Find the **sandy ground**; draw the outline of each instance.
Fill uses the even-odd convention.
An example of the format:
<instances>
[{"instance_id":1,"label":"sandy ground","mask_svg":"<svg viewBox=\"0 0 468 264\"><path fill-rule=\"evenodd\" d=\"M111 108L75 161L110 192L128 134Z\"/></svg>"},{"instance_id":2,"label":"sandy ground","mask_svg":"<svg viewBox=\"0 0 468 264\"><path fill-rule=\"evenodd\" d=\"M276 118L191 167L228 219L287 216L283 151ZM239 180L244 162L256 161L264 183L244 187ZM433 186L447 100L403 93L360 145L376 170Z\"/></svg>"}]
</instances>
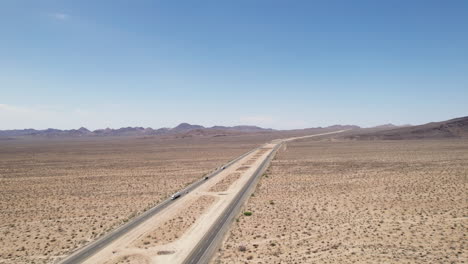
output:
<instances>
[{"instance_id":1,"label":"sandy ground","mask_svg":"<svg viewBox=\"0 0 468 264\"><path fill-rule=\"evenodd\" d=\"M213 263L466 263L468 258L466 238L468 219L467 187L468 171L468 140L369 141L353 142L349 141L319 142L308 139L289 143L281 149L268 172L262 179L244 209L253 212L252 216L240 215L234 224Z\"/></svg>"},{"instance_id":2,"label":"sandy ground","mask_svg":"<svg viewBox=\"0 0 468 264\"><path fill-rule=\"evenodd\" d=\"M234 172L225 176L222 180L218 182L212 187L211 187L209 191L212 192L220 192L227 191L227 189L231 186L233 182L237 181L242 175L242 173L238 172Z\"/></svg>"},{"instance_id":3,"label":"sandy ground","mask_svg":"<svg viewBox=\"0 0 468 264\"><path fill-rule=\"evenodd\" d=\"M216 168L266 141L260 137L241 138L219 137L221 138L195 139L159 140L151 138L82 139L63 140L17 140L0 142L0 263L50 263L77 248L122 224L134 216L166 198L171 194Z\"/></svg>"},{"instance_id":4,"label":"sandy ground","mask_svg":"<svg viewBox=\"0 0 468 264\"><path fill-rule=\"evenodd\" d=\"M207 208L211 206L215 201L217 197L207 195L203 195L192 201L188 201L180 211L172 218L145 235L136 241L131 246L145 249L160 245L164 245L173 242L183 235L186 230L196 221L201 214L205 212Z\"/></svg>"},{"instance_id":5,"label":"sandy ground","mask_svg":"<svg viewBox=\"0 0 468 264\"><path fill-rule=\"evenodd\" d=\"M255 170L272 149L273 145L267 145L267 147L256 151L245 157L205 183L194 191L182 197L158 214L111 244L87 260L85 263L126 263L122 261L130 261L134 263L181 263L196 244L200 240L217 218L228 205L235 195L253 174ZM224 191L220 193L217 189L221 184ZM234 180L232 175L241 175ZM245 166L248 161L252 166ZM254 163L250 162L254 158Z\"/></svg>"}]
</instances>

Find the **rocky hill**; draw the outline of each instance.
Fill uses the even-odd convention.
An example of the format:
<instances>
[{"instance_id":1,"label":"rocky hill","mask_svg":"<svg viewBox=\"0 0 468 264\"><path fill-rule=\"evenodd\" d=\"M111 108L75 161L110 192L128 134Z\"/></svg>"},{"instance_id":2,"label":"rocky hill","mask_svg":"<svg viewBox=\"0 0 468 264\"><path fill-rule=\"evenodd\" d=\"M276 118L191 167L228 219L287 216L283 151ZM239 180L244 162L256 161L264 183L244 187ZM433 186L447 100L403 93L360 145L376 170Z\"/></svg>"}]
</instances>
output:
<instances>
[{"instance_id":1,"label":"rocky hill","mask_svg":"<svg viewBox=\"0 0 468 264\"><path fill-rule=\"evenodd\" d=\"M430 139L453 138L463 138L468 137L468 116L462 117L439 122L433 122L421 125L413 126L407 126L396 128L388 129L381 131L352 135L351 135L346 138L358 140L372 140L376 139L391 140L416 139Z\"/></svg>"}]
</instances>

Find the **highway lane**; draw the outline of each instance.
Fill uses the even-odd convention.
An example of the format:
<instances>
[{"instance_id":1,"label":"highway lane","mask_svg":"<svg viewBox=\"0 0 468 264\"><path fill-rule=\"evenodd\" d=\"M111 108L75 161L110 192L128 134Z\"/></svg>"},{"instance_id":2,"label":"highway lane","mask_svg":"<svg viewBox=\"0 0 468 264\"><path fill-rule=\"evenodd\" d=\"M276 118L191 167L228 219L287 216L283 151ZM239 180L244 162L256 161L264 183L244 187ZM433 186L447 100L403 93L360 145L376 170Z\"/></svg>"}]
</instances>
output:
<instances>
[{"instance_id":1,"label":"highway lane","mask_svg":"<svg viewBox=\"0 0 468 264\"><path fill-rule=\"evenodd\" d=\"M238 212L238 210L250 193L250 191L260 177L267 168L270 162L279 148L282 144L280 141L273 149L257 169L245 185L219 217L202 239L198 243L190 253L183 263L185 264L208 263L216 248L217 243L228 229L230 224Z\"/></svg>"},{"instance_id":2,"label":"highway lane","mask_svg":"<svg viewBox=\"0 0 468 264\"><path fill-rule=\"evenodd\" d=\"M66 264L81 263L96 253L103 248L124 235L145 221L154 216L167 207L178 200L172 200L169 198L148 210L111 232L83 247L61 261L59 263ZM178 192L183 196L192 191L207 181L205 177L209 178L208 180L220 173L223 169L228 167L249 154L258 149L258 147L248 152L229 162L212 173L193 183L187 187Z\"/></svg>"}]
</instances>

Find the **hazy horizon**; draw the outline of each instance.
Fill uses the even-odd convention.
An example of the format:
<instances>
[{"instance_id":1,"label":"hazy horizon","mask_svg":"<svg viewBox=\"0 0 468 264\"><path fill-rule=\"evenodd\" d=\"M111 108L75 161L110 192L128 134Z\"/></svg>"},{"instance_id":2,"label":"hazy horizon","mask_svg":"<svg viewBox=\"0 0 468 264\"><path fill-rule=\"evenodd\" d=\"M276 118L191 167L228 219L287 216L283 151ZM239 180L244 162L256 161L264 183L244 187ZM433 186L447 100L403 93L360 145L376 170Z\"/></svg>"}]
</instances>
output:
<instances>
[{"instance_id":1,"label":"hazy horizon","mask_svg":"<svg viewBox=\"0 0 468 264\"><path fill-rule=\"evenodd\" d=\"M175 127L181 124L186 123L190 125L200 125L206 128L210 128L216 126L232 127L239 126L254 126L266 129L283 130L305 129L310 128L316 128L323 127L321 128L329 127L337 125L346 126L358 126L362 128L369 128L386 125L405 126L415 126L422 125L433 122L440 122L458 118L462 118L466 116L459 116L441 120L433 120L428 122L415 124L405 123L398 124L394 123L381 123L376 125L368 126L364 126L357 124L350 124L346 123L340 124L331 124L320 126L312 126L299 128L281 129L269 127L265 127L253 124L249 125L244 124L222 125L219 124L209 125L200 124L198 123L182 122L172 126L153 127L149 126L137 126L139 125L132 126L110 127L102 127L92 128L84 126L67 128L53 127L36 128L32 127L19 128L5 129L0 129L0 130L20 130L27 129L44 130L48 129L69 130L84 128L89 129L87 130L93 131L101 129L114 129L127 128L129 127L134 128L138 127L156 129L161 129L166 128L170 129Z\"/></svg>"},{"instance_id":2,"label":"hazy horizon","mask_svg":"<svg viewBox=\"0 0 468 264\"><path fill-rule=\"evenodd\" d=\"M341 124L368 127L390 123L398 125L409 124L414 125L466 116L468 112L468 33L468 1L461 1L351 1L245 1L226 2L212 1L183 2L163 1L56 1L52 0L34 1L21 0L0 2L0 30L3 40L0 44L0 130L34 128L76 129L83 126L89 129L132 127L173 127L183 122L208 126L252 125L276 129L296 129Z\"/></svg>"}]
</instances>

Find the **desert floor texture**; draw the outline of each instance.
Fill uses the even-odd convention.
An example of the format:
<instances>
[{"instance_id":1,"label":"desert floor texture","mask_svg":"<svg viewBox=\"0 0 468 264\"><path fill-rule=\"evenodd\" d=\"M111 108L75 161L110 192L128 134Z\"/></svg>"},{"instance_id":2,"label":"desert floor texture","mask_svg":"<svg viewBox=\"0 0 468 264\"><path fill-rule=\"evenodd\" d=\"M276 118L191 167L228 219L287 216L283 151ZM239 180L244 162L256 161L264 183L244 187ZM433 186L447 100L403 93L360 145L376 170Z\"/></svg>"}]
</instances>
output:
<instances>
[{"instance_id":1,"label":"desert floor texture","mask_svg":"<svg viewBox=\"0 0 468 264\"><path fill-rule=\"evenodd\" d=\"M242 210L252 212L251 216L240 215L231 228L213 263L466 263L468 258L466 243L468 216L467 190L468 168L468 140L362 141L316 141L308 139L289 143L279 151L268 172L262 178L255 192Z\"/></svg>"},{"instance_id":2,"label":"desert floor texture","mask_svg":"<svg viewBox=\"0 0 468 264\"><path fill-rule=\"evenodd\" d=\"M55 262L77 248L113 229L166 198L173 193L218 167L264 142L261 137L242 137L224 138L220 137L204 139L196 138L158 140L154 138L75 139L71 140L58 139L2 141L0 150L0 263L50 263ZM166 239L171 239L179 234L167 234Z\"/></svg>"}]
</instances>

